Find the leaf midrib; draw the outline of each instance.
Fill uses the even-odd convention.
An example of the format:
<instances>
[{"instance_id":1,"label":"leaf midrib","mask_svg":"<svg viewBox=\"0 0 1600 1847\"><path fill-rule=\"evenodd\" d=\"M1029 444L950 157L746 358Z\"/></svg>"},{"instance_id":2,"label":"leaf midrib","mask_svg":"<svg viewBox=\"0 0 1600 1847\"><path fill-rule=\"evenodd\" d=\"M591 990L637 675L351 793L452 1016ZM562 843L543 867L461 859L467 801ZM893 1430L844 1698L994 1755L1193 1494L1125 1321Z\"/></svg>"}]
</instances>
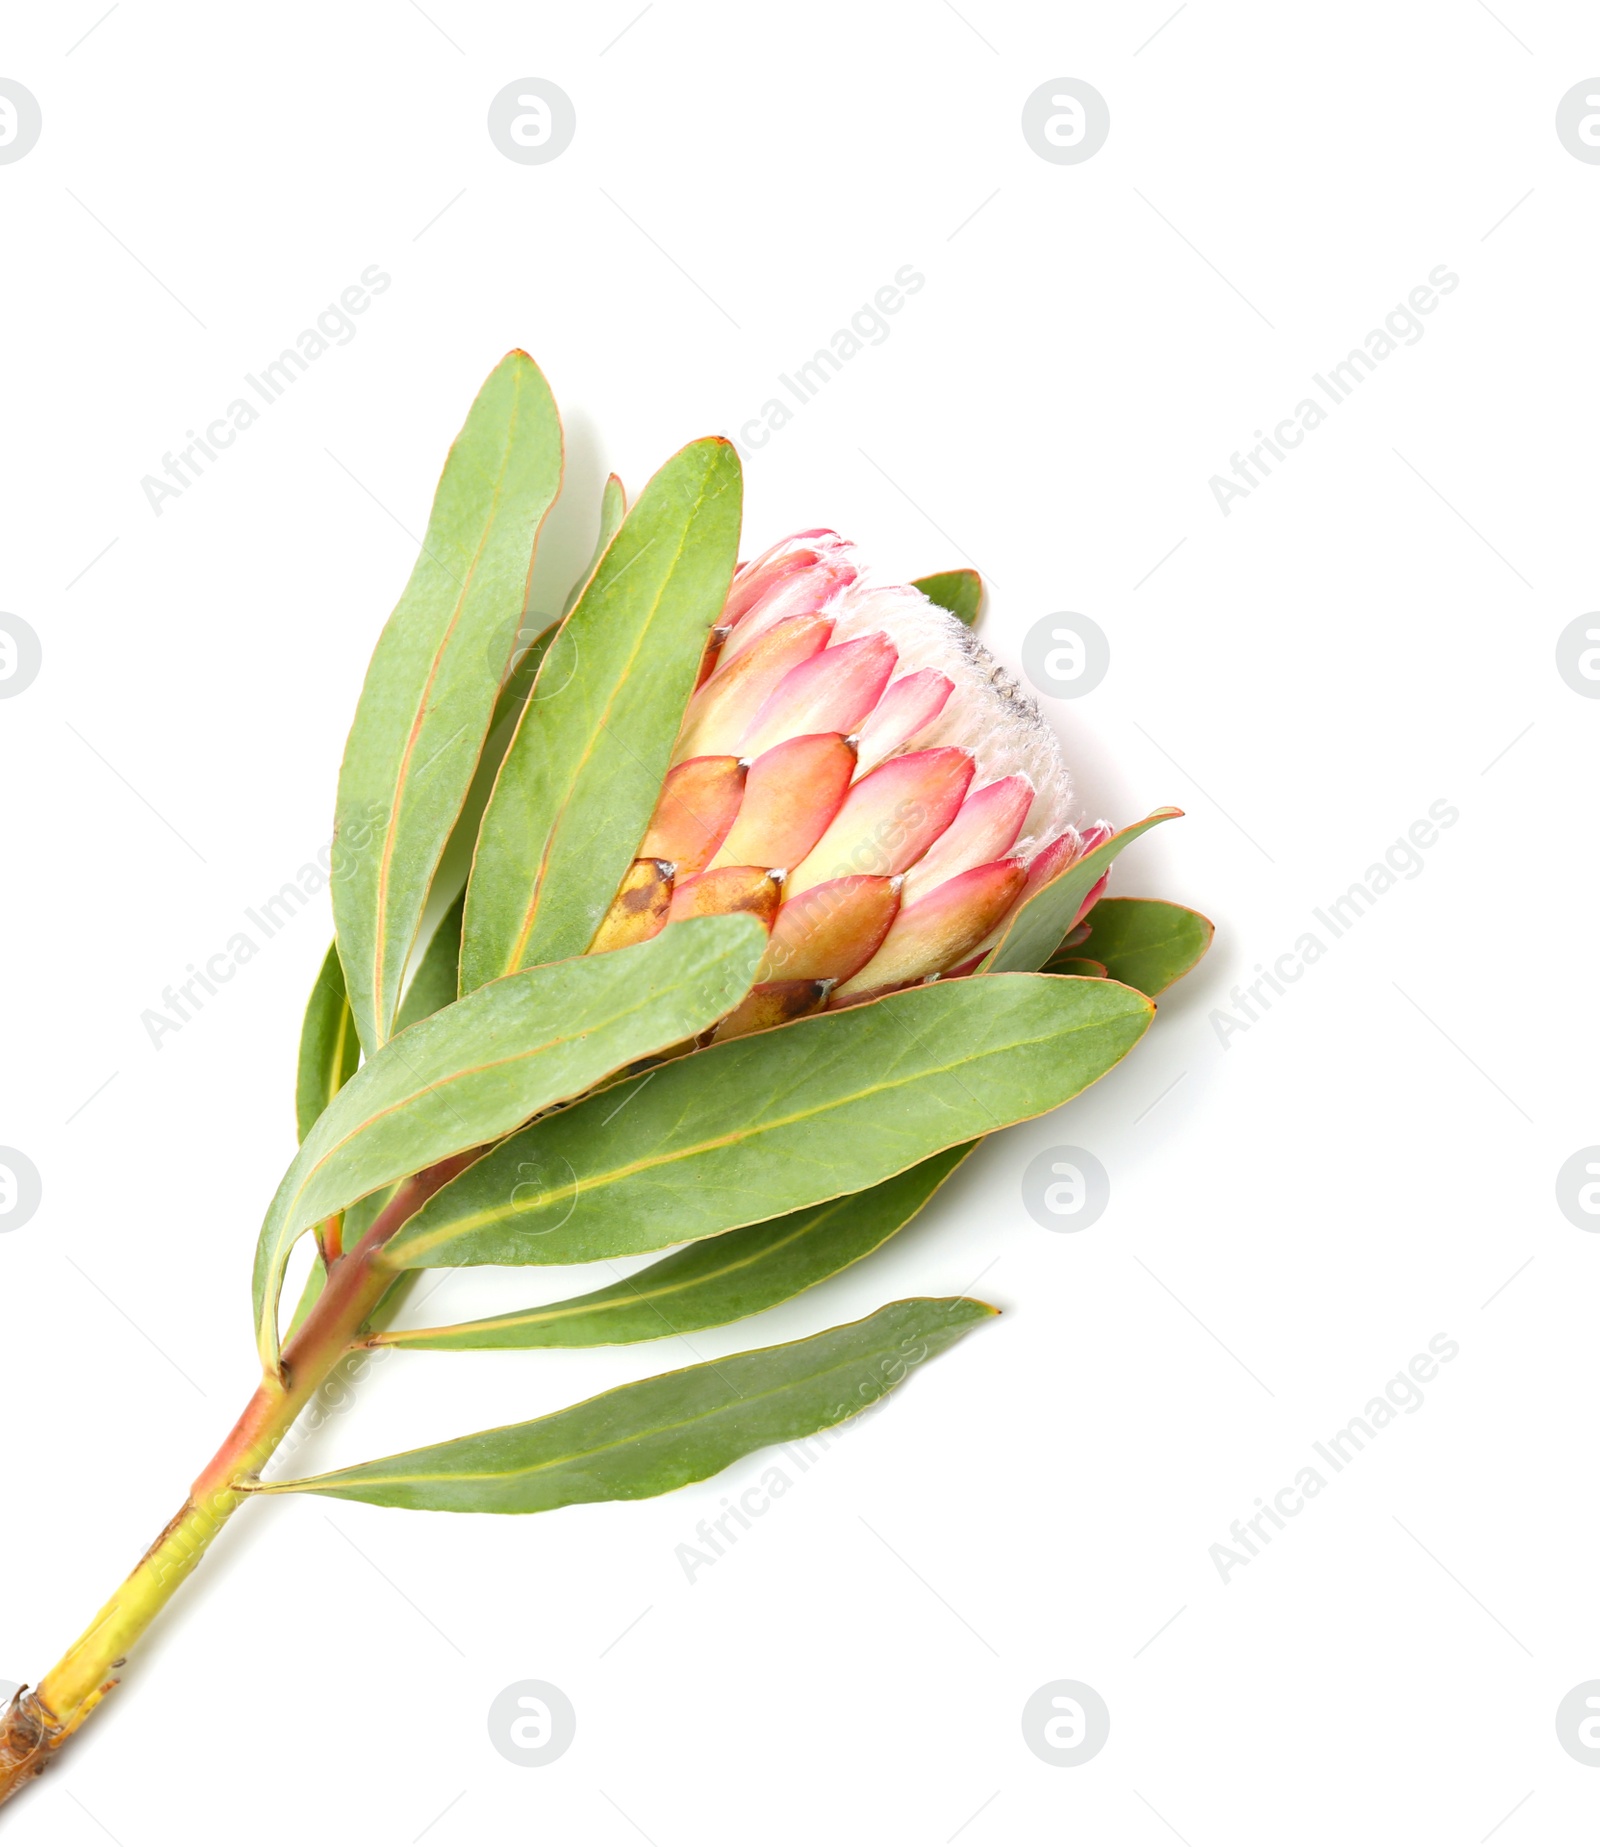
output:
<instances>
[{"instance_id":1,"label":"leaf midrib","mask_svg":"<svg viewBox=\"0 0 1600 1847\"><path fill-rule=\"evenodd\" d=\"M630 1445L672 1434L728 1412L741 1410L800 1387L816 1384L857 1364L900 1352L897 1344L887 1344L869 1349L846 1360L750 1395L739 1395L736 1401L720 1403L709 1411L638 1430L622 1437L541 1462L511 1469L470 1472L447 1472L377 1477L346 1471L348 1485L370 1486L403 1485L410 1483L489 1482L528 1478L578 1462L584 1462ZM273 1489L307 1488L319 1477L296 1483L270 1484ZM519 1427L510 1426L479 1434L486 1439ZM326 1486L339 1480L338 1475L320 1478ZM889 1383L888 1391L903 1382L903 1378Z\"/></svg>"},{"instance_id":2,"label":"leaf midrib","mask_svg":"<svg viewBox=\"0 0 1600 1847\"><path fill-rule=\"evenodd\" d=\"M831 1218L855 1204L855 1196L847 1195L813 1208L806 1222L784 1236L719 1266L675 1281L606 1296L602 1299L551 1304L522 1313L449 1326L400 1331L382 1342L388 1346L415 1345L425 1340L469 1333L482 1333L554 1323L570 1318L608 1314L637 1306L651 1306L660 1300L718 1282L782 1253L793 1244L821 1231ZM951 1176L942 1174L931 1192L884 1231L877 1244L858 1254L858 1261L902 1229ZM626 1282L617 1288L629 1289Z\"/></svg>"},{"instance_id":3,"label":"leaf midrib","mask_svg":"<svg viewBox=\"0 0 1600 1847\"><path fill-rule=\"evenodd\" d=\"M974 1055L936 1066L921 1066L902 1078L833 1098L824 1104L770 1120L752 1128L746 1127L659 1155L646 1157L574 1183L571 1198L601 1187L617 1184L638 1174L763 1136L839 1109L966 1066L986 1058L1003 1055L1079 1033L1101 1029L1123 1018L1135 1017L1135 1009L1128 1013L1006 1042ZM409 1258L503 1220L536 1212L540 1206L492 1208L446 1225L433 1232L406 1238L403 1232L397 1242Z\"/></svg>"}]
</instances>

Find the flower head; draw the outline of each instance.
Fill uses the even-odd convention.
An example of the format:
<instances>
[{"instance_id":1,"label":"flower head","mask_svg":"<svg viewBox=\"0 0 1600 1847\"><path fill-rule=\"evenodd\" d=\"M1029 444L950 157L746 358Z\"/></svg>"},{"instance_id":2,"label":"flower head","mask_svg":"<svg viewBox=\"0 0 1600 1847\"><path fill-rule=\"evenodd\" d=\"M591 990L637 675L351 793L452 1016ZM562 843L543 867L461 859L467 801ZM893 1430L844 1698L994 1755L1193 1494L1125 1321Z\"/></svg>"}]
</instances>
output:
<instances>
[{"instance_id":1,"label":"flower head","mask_svg":"<svg viewBox=\"0 0 1600 1847\"><path fill-rule=\"evenodd\" d=\"M720 1030L722 1037L852 1003L920 981L971 972L1027 897L1111 832L1104 823L1083 836L1068 821L1071 787L1058 742L1033 701L963 624L912 587L866 583L850 546L831 531L795 534L738 570L683 722L668 775L640 852L593 944L595 952L642 940L679 917L743 910L766 922L771 938L752 993Z\"/></svg>"}]
</instances>

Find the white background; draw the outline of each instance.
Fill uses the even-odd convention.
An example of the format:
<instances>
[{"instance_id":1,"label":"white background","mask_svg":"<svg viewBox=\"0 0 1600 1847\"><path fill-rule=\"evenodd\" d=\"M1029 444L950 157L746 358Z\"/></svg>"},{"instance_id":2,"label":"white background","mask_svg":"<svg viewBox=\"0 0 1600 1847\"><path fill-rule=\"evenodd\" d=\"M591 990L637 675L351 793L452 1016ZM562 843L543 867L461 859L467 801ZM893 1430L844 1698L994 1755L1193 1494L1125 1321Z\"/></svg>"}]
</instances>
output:
<instances>
[{"instance_id":1,"label":"white background","mask_svg":"<svg viewBox=\"0 0 1600 1847\"><path fill-rule=\"evenodd\" d=\"M514 344L545 368L571 429L568 564L587 549L598 482L614 466L633 490L683 440L740 425L903 264L928 280L874 345L747 462L746 552L800 526L836 525L890 573L978 564L993 581L985 634L1008 661L1043 614L1083 610L1111 637L1105 684L1053 707L1090 816L1188 810L1126 856L1115 889L1177 897L1216 918L1218 946L1122 1068L1060 1115L997 1136L896 1245L787 1308L695 1340L710 1355L813 1332L903 1294L976 1289L1007 1311L868 1419L691 1584L674 1551L770 1458L664 1500L507 1521L284 1500L241 1517L77 1747L3 1819L17 1842L155 1844L216 1824L232 1839L703 1841L1117 1842L1570 1841L1592 1824L1600 1778L1558 1746L1556 1702L1600 1670L1593 1485L1600 1246L1556 1210L1556 1169L1593 1140L1594 705L1556 675L1555 636L1594 603L1597 169L1558 143L1556 101L1600 67L1593 9L1543 0L1436 0L1055 7L988 0L527 7L458 0L245 9L91 1L13 11L0 68L41 100L39 146L0 173L5 252L1 601L43 638L38 683L0 708L7 847L1 1139L38 1163L45 1204L0 1246L0 1373L6 1390L0 1676L37 1680L168 1517L253 1385L247 1275L258 1216L292 1150L293 1047L329 919L304 914L159 1052L139 1018L326 840L342 741L372 643L407 573L443 453L484 373ZM308 1453L320 1467L519 1418L693 1358L681 1345L572 1354L395 1356ZM139 481L374 262L393 286L204 477L155 516ZM1260 489L1221 514L1208 484L1441 262L1461 285ZM1440 1332L1460 1355L1258 1558L1223 1581L1208 1552ZM1222 1044L1210 1015L1440 799L1460 821L1269 1013ZM577 1707L577 1743L548 1769L513 1768L489 1744L489 1701L520 1678L554 1681ZM1075 1235L1041 1230L1018 1195L1029 1158L1062 1142L1089 1147L1112 1175L1109 1211ZM1110 1706L1110 1744L1080 1769L1047 1767L1022 1742L1023 1701L1054 1678L1088 1681ZM514 166L487 139L488 99L533 74L573 97L578 135L552 165ZM1064 74L1108 98L1111 138L1085 165L1047 165L1021 138L1022 101ZM437 1298L468 1313L564 1284L482 1272Z\"/></svg>"}]
</instances>

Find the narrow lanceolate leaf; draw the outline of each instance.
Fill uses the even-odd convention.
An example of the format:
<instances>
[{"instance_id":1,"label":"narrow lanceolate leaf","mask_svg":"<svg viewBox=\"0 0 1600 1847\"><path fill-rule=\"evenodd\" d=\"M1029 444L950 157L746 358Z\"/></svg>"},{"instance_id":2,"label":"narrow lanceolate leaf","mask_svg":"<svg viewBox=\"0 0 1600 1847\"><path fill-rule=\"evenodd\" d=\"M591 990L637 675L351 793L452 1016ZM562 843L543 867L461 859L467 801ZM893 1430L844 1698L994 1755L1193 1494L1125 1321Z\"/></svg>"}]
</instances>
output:
<instances>
[{"instance_id":1,"label":"narrow lanceolate leaf","mask_svg":"<svg viewBox=\"0 0 1600 1847\"><path fill-rule=\"evenodd\" d=\"M357 1067L360 1045L348 1000L337 943L330 946L313 988L303 1020L299 1049L296 1092L296 1115L299 1140L303 1141L317 1120Z\"/></svg>"},{"instance_id":2,"label":"narrow lanceolate leaf","mask_svg":"<svg viewBox=\"0 0 1600 1847\"><path fill-rule=\"evenodd\" d=\"M582 1262L657 1249L770 1218L872 1186L948 1147L1056 1107L1102 1075L1140 1038L1154 1010L1147 998L1117 984L1027 975L941 982L711 1046L619 1084L515 1135L435 1195L387 1244L381 1262L394 1267Z\"/></svg>"},{"instance_id":3,"label":"narrow lanceolate leaf","mask_svg":"<svg viewBox=\"0 0 1600 1847\"><path fill-rule=\"evenodd\" d=\"M543 1512L574 1503L649 1498L709 1477L752 1451L810 1436L860 1413L996 1311L984 1303L961 1298L915 1298L890 1304L862 1320L789 1344L748 1352L629 1384L537 1420L483 1432L320 1476L267 1485L260 1493L309 1492L393 1507L507 1514Z\"/></svg>"},{"instance_id":4,"label":"narrow lanceolate leaf","mask_svg":"<svg viewBox=\"0 0 1600 1847\"><path fill-rule=\"evenodd\" d=\"M416 567L380 638L365 680L342 765L338 791L333 904L342 959L362 1044L370 1057L392 1034L405 970L438 862L467 795L522 613L537 534L559 488L563 463L559 419L546 382L528 355L513 351L486 380L446 461Z\"/></svg>"},{"instance_id":5,"label":"narrow lanceolate leaf","mask_svg":"<svg viewBox=\"0 0 1600 1847\"><path fill-rule=\"evenodd\" d=\"M551 623L530 637L530 625L522 627L512 658L512 664L499 694L466 798L435 872L430 899L447 891L464 894L480 825L500 766L519 721L540 664L558 626Z\"/></svg>"},{"instance_id":6,"label":"narrow lanceolate leaf","mask_svg":"<svg viewBox=\"0 0 1600 1847\"><path fill-rule=\"evenodd\" d=\"M1163 821L1181 817L1182 810L1170 807L1157 810L1140 822L1122 830L1070 866L1025 903L1014 916L1003 938L982 964L981 973L999 973L1042 968L1061 945L1085 899L1125 846Z\"/></svg>"},{"instance_id":7,"label":"narrow lanceolate leaf","mask_svg":"<svg viewBox=\"0 0 1600 1847\"><path fill-rule=\"evenodd\" d=\"M1087 933L1081 944L1061 951L1046 964L1046 972L1081 972L1065 966L1072 957L1096 958L1110 977L1154 998L1192 969L1208 950L1214 932L1210 921L1195 911L1168 902L1139 898L1102 898L1087 918Z\"/></svg>"},{"instance_id":8,"label":"narrow lanceolate leaf","mask_svg":"<svg viewBox=\"0 0 1600 1847\"><path fill-rule=\"evenodd\" d=\"M511 667L500 690L470 790L442 861L436 883L455 873L464 888L481 821L502 762L545 655L560 623L550 622L540 629L531 617L519 631ZM602 492L599 527L594 551L582 574L574 581L563 607L562 619L569 614L593 576L626 511L621 482L613 474Z\"/></svg>"},{"instance_id":9,"label":"narrow lanceolate leaf","mask_svg":"<svg viewBox=\"0 0 1600 1847\"><path fill-rule=\"evenodd\" d=\"M619 477L612 473L607 479L602 491L597 539L588 566L573 584L563 607L562 616L569 614L592 579L606 550L620 527L627 510L625 493Z\"/></svg>"},{"instance_id":10,"label":"narrow lanceolate leaf","mask_svg":"<svg viewBox=\"0 0 1600 1847\"><path fill-rule=\"evenodd\" d=\"M975 626L980 610L983 593L982 578L976 570L961 568L913 580L912 587L918 589L934 603L954 615L969 627Z\"/></svg>"},{"instance_id":11,"label":"narrow lanceolate leaf","mask_svg":"<svg viewBox=\"0 0 1600 1847\"><path fill-rule=\"evenodd\" d=\"M298 1059L296 1093L297 1134L302 1143L332 1099L354 1073L361 1047L349 1005L336 942L330 946L313 988L303 1020ZM320 1295L328 1274L320 1250L308 1275L290 1325L297 1329Z\"/></svg>"},{"instance_id":12,"label":"narrow lanceolate leaf","mask_svg":"<svg viewBox=\"0 0 1600 1847\"><path fill-rule=\"evenodd\" d=\"M588 948L648 824L710 628L722 609L734 565L739 527L740 477L736 452L722 439L707 439L684 448L652 479L610 543L589 585L551 643L503 764L479 832L466 906L461 969L463 993L521 967L581 954Z\"/></svg>"},{"instance_id":13,"label":"narrow lanceolate leaf","mask_svg":"<svg viewBox=\"0 0 1600 1847\"><path fill-rule=\"evenodd\" d=\"M471 827L467 861L498 770L530 691L559 622L551 622L536 632L531 622L521 629L509 672L496 703L486 743L458 831ZM626 511L625 495L619 477L610 475L602 492L596 543L588 564L572 585L563 605L561 620L570 613L591 580Z\"/></svg>"},{"instance_id":14,"label":"narrow lanceolate leaf","mask_svg":"<svg viewBox=\"0 0 1600 1847\"><path fill-rule=\"evenodd\" d=\"M451 1005L457 998L459 956L464 892L440 919L408 985L397 1018L397 1032Z\"/></svg>"},{"instance_id":15,"label":"narrow lanceolate leaf","mask_svg":"<svg viewBox=\"0 0 1600 1847\"><path fill-rule=\"evenodd\" d=\"M1108 971L1102 963L1089 959L1066 954L1058 954L1049 961L1041 972L1096 979L1108 979ZM1138 985L1131 983L1125 985Z\"/></svg>"},{"instance_id":16,"label":"narrow lanceolate leaf","mask_svg":"<svg viewBox=\"0 0 1600 1847\"><path fill-rule=\"evenodd\" d=\"M696 1243L610 1287L574 1299L453 1327L388 1332L376 1344L438 1350L582 1347L649 1340L730 1323L789 1299L873 1252L908 1223L977 1144L968 1143L943 1152L868 1190Z\"/></svg>"},{"instance_id":17,"label":"narrow lanceolate leaf","mask_svg":"<svg viewBox=\"0 0 1600 1847\"><path fill-rule=\"evenodd\" d=\"M453 1004L406 1030L361 1067L319 1119L281 1182L262 1227L256 1260L255 1305L260 1350L270 1370L278 1361L277 1303L288 1253L303 1230L380 1187L510 1132L536 1112L580 1094L617 1069L680 1042L710 1026L746 993L766 937L749 918L727 917L672 926L650 942L606 956L575 959L522 972Z\"/></svg>"},{"instance_id":18,"label":"narrow lanceolate leaf","mask_svg":"<svg viewBox=\"0 0 1600 1847\"><path fill-rule=\"evenodd\" d=\"M537 628L538 617L518 632L508 671L494 706L486 744L475 771L475 782L481 778L485 781L476 815L472 815L473 841L496 774L558 624L554 621ZM469 800L458 827L468 819L472 805ZM490 745L498 745L491 756Z\"/></svg>"},{"instance_id":19,"label":"narrow lanceolate leaf","mask_svg":"<svg viewBox=\"0 0 1600 1847\"><path fill-rule=\"evenodd\" d=\"M464 883L477 833L493 784L545 654L560 623L550 622L540 629L532 617L519 631L510 669L496 701L488 733L469 794L445 857L447 864L455 860L464 835L466 852L461 857L461 878ZM594 551L582 574L574 581L563 607L562 619L569 614L593 576L626 511L621 481L610 475L602 493L599 527Z\"/></svg>"}]
</instances>

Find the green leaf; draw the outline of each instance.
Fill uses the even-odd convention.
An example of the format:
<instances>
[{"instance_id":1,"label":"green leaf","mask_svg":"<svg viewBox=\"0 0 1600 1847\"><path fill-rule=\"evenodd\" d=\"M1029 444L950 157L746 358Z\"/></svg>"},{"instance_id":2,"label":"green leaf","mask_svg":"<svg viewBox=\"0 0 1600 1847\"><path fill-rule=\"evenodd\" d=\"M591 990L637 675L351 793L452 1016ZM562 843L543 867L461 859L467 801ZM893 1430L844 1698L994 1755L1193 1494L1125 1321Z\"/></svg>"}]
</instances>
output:
<instances>
[{"instance_id":1,"label":"green leaf","mask_svg":"<svg viewBox=\"0 0 1600 1847\"><path fill-rule=\"evenodd\" d=\"M530 622L518 629L510 668L500 692L469 791L435 875L432 898L444 892L464 892L481 823L502 763L527 702L539 668L560 624L554 621L536 632ZM598 534L592 557L583 574L573 583L562 612L565 618L592 577L624 514L625 504L620 480L611 475L602 494ZM443 1000L454 1000L459 992L459 952L461 920L459 904L452 914L455 944L451 991ZM403 1003L396 1030L418 1016Z\"/></svg>"},{"instance_id":2,"label":"green leaf","mask_svg":"<svg viewBox=\"0 0 1600 1847\"><path fill-rule=\"evenodd\" d=\"M464 892L440 920L408 986L397 1019L397 1033L451 1004L457 999L459 956Z\"/></svg>"},{"instance_id":3,"label":"green leaf","mask_svg":"<svg viewBox=\"0 0 1600 1847\"><path fill-rule=\"evenodd\" d=\"M1142 821L1120 831L1068 867L1024 904L1013 918L1002 940L983 962L979 973L999 973L1042 968L1062 943L1085 899L1124 847L1156 825L1182 815L1182 811L1171 807L1156 810Z\"/></svg>"},{"instance_id":4,"label":"green leaf","mask_svg":"<svg viewBox=\"0 0 1600 1847\"><path fill-rule=\"evenodd\" d=\"M462 992L531 964L582 954L589 946L648 825L710 629L723 608L736 556L740 505L740 469L733 446L716 437L691 444L662 467L624 520L578 603L554 637L503 764L481 826L468 891L462 949Z\"/></svg>"},{"instance_id":5,"label":"green leaf","mask_svg":"<svg viewBox=\"0 0 1600 1847\"><path fill-rule=\"evenodd\" d=\"M296 1094L297 1134L302 1143L319 1117L356 1068L361 1050L348 1000L336 942L330 946L315 983L303 1019L298 1058ZM307 1279L291 1323L291 1331L299 1326L319 1296L327 1278L320 1252Z\"/></svg>"},{"instance_id":6,"label":"green leaf","mask_svg":"<svg viewBox=\"0 0 1600 1847\"><path fill-rule=\"evenodd\" d=\"M541 1512L576 1503L650 1498L707 1478L754 1450L807 1437L857 1414L892 1391L916 1368L997 1312L986 1304L961 1298L915 1298L890 1304L864 1319L797 1342L748 1352L616 1388L551 1415L313 1477L264 1485L257 1493L309 1492L392 1507L506 1514Z\"/></svg>"},{"instance_id":7,"label":"green leaf","mask_svg":"<svg viewBox=\"0 0 1600 1847\"><path fill-rule=\"evenodd\" d=\"M479 393L444 465L418 562L373 652L339 778L332 896L340 949L360 1038L369 1058L391 1035L405 971L436 868L472 783L523 604L538 532L559 488L562 469L561 427L548 386L528 355L513 351L497 366Z\"/></svg>"},{"instance_id":8,"label":"green leaf","mask_svg":"<svg viewBox=\"0 0 1600 1847\"><path fill-rule=\"evenodd\" d=\"M557 631L559 620L536 630L532 618L516 631L510 667L499 694L469 791L435 875L434 894L464 891L481 823L497 777L545 655ZM613 475L603 491L599 532L594 553L582 576L573 585L562 613L564 619L592 576L623 514L622 487ZM458 966L460 925L456 924ZM448 998L455 999L458 988Z\"/></svg>"},{"instance_id":9,"label":"green leaf","mask_svg":"<svg viewBox=\"0 0 1600 1847\"><path fill-rule=\"evenodd\" d=\"M535 632L530 624L518 630L509 671L496 702L485 746L479 762L473 786L456 831L467 833L463 867L470 866L471 850L498 771L542 662L559 626L559 619ZM623 516L625 504L621 483L615 475L609 477L602 493L599 528L595 548L586 569L573 584L564 604L561 620L570 612L591 579ZM448 849L446 859L454 858L454 852ZM458 844L453 836L451 849Z\"/></svg>"},{"instance_id":10,"label":"green leaf","mask_svg":"<svg viewBox=\"0 0 1600 1847\"><path fill-rule=\"evenodd\" d=\"M530 624L518 629L511 657L512 664L495 705L485 749L480 758L473 790L476 801L469 797L458 828L469 823L473 842L492 786L544 656L558 628L590 582L625 513L625 499L619 478L612 474L602 492L598 535L589 563L569 591L560 618L535 631Z\"/></svg>"},{"instance_id":11,"label":"green leaf","mask_svg":"<svg viewBox=\"0 0 1600 1847\"><path fill-rule=\"evenodd\" d=\"M474 781L483 783L476 815L471 815L473 843L496 776L546 653L559 625L553 621L529 637L526 630L518 629L511 666L494 707L484 752L480 757ZM471 813L471 800L463 807L463 823Z\"/></svg>"},{"instance_id":12,"label":"green leaf","mask_svg":"<svg viewBox=\"0 0 1600 1847\"><path fill-rule=\"evenodd\" d=\"M498 772L521 717L540 664L558 626L552 622L524 643L529 630L520 628L510 670L500 692L466 798L436 870L427 908L434 908L438 899L447 893L459 897L464 894L482 818L488 804ZM459 967L459 925L457 929L457 962Z\"/></svg>"},{"instance_id":13,"label":"green leaf","mask_svg":"<svg viewBox=\"0 0 1600 1847\"><path fill-rule=\"evenodd\" d=\"M312 991L303 1020L299 1049L296 1092L296 1114L299 1140L303 1141L316 1121L356 1068L360 1046L348 1000L337 942L329 948Z\"/></svg>"},{"instance_id":14,"label":"green leaf","mask_svg":"<svg viewBox=\"0 0 1600 1847\"><path fill-rule=\"evenodd\" d=\"M574 1263L648 1251L764 1220L871 1186L953 1145L1055 1108L1113 1066L1144 1032L1154 1009L1146 998L1118 985L1030 975L939 982L709 1047L625 1081L515 1135L437 1193L387 1244L380 1261L395 1269L460 1264Z\"/></svg>"},{"instance_id":15,"label":"green leaf","mask_svg":"<svg viewBox=\"0 0 1600 1847\"><path fill-rule=\"evenodd\" d=\"M303 1230L382 1186L510 1132L534 1113L584 1092L610 1073L708 1028L745 994L766 938L761 926L749 917L717 917L674 924L648 943L528 970L479 991L406 1029L360 1068L319 1119L281 1182L262 1227L256 1260L255 1305L260 1349L270 1371L278 1364L277 1303L288 1253Z\"/></svg>"},{"instance_id":16,"label":"green leaf","mask_svg":"<svg viewBox=\"0 0 1600 1847\"><path fill-rule=\"evenodd\" d=\"M636 1342L723 1325L757 1313L797 1295L875 1251L915 1216L976 1144L967 1143L941 1153L870 1189L696 1243L610 1287L577 1298L454 1327L396 1331L383 1336L381 1344L428 1350L570 1348Z\"/></svg>"},{"instance_id":17,"label":"green leaf","mask_svg":"<svg viewBox=\"0 0 1600 1847\"><path fill-rule=\"evenodd\" d=\"M961 568L912 580L912 587L918 589L934 603L952 614L969 627L975 627L979 615L983 594L983 582L977 570Z\"/></svg>"},{"instance_id":18,"label":"green leaf","mask_svg":"<svg viewBox=\"0 0 1600 1847\"><path fill-rule=\"evenodd\" d=\"M1059 954L1050 960L1041 972L1094 979L1107 979L1108 971L1104 964L1091 959L1068 955Z\"/></svg>"},{"instance_id":19,"label":"green leaf","mask_svg":"<svg viewBox=\"0 0 1600 1847\"><path fill-rule=\"evenodd\" d=\"M1139 898L1102 898L1090 913L1082 953L1103 963L1106 975L1154 998L1194 967L1209 948L1214 932L1210 921L1193 910L1168 902ZM1046 965L1047 972L1063 973L1078 972L1064 967L1069 955L1059 954Z\"/></svg>"},{"instance_id":20,"label":"green leaf","mask_svg":"<svg viewBox=\"0 0 1600 1847\"><path fill-rule=\"evenodd\" d=\"M598 532L594 550L585 571L573 584L563 607L563 618L569 614L593 578L603 556L620 527L627 510L625 492L618 475L610 474L602 491Z\"/></svg>"}]
</instances>

